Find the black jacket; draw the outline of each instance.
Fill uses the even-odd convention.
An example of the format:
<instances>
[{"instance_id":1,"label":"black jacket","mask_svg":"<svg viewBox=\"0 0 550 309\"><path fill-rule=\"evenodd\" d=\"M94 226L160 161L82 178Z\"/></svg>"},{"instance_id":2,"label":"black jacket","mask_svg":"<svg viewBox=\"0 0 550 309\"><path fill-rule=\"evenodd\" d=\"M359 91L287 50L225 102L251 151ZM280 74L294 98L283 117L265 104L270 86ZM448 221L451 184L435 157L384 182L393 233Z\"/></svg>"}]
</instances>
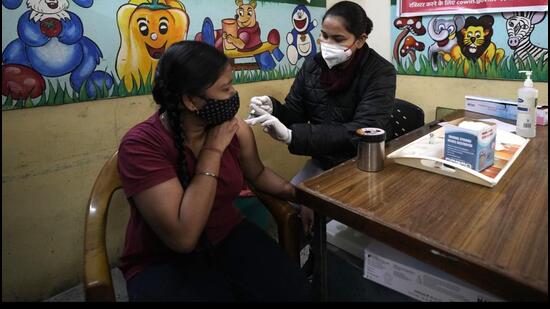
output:
<instances>
[{"instance_id":1,"label":"black jacket","mask_svg":"<svg viewBox=\"0 0 550 309\"><path fill-rule=\"evenodd\" d=\"M321 87L320 78L323 65L327 67L320 53L313 58L306 60L299 71L283 105L273 98L273 114L292 131L292 140L288 147L290 152L297 155L307 155L319 160L323 168L327 169L356 156L356 144L352 139L357 128L376 127L386 130L386 137L392 136L390 121L390 115L393 108L396 86L396 71L393 65L365 44L366 52L354 77L346 90L336 93L329 93Z\"/></svg>"}]
</instances>

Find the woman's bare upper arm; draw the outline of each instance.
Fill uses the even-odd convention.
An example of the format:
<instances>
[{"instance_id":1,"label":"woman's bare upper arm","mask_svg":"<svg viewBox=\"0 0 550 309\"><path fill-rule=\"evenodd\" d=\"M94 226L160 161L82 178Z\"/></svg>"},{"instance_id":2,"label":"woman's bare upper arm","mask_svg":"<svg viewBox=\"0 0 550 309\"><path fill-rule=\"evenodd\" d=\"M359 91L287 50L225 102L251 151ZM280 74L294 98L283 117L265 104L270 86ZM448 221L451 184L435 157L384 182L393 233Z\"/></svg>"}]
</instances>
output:
<instances>
[{"instance_id":1,"label":"woman's bare upper arm","mask_svg":"<svg viewBox=\"0 0 550 309\"><path fill-rule=\"evenodd\" d=\"M237 132L237 136L239 140L240 148L240 162L245 176L248 180L253 181L256 177L262 173L264 166L259 157L257 146L255 140L254 134L252 130L249 125L245 123L242 119L238 118L239 128Z\"/></svg>"}]
</instances>

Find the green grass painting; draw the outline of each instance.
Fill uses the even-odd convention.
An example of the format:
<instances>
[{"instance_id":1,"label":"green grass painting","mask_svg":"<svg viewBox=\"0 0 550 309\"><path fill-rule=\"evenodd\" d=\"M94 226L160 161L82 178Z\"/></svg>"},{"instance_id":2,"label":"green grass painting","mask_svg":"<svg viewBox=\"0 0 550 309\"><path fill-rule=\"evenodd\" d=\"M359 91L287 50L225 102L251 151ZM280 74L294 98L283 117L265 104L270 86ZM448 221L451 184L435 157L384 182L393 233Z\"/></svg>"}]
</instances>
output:
<instances>
[{"instance_id":1,"label":"green grass painting","mask_svg":"<svg viewBox=\"0 0 550 309\"><path fill-rule=\"evenodd\" d=\"M237 71L233 73L234 83L238 84L262 81L273 80L287 79L294 78L299 69L298 67L294 66L280 66L275 69L268 71L255 70L245 71Z\"/></svg>"},{"instance_id":2,"label":"green grass painting","mask_svg":"<svg viewBox=\"0 0 550 309\"><path fill-rule=\"evenodd\" d=\"M526 69L532 71L532 79L536 82L548 82L548 63L544 63L542 57L536 62L531 56L524 64L517 66L512 57L506 57L498 64L494 60L489 63L486 68L472 61L468 64L470 69L466 75L464 73L464 62L456 62L453 60L445 64L439 62L435 71L430 62L425 55L421 55L414 64L407 57L402 63L396 64L397 74L443 77L453 77L468 78L489 79L512 80L525 80L525 75L518 72Z\"/></svg>"},{"instance_id":3,"label":"green grass painting","mask_svg":"<svg viewBox=\"0 0 550 309\"><path fill-rule=\"evenodd\" d=\"M140 78L139 82L134 79L132 81L133 86L131 90L127 89L123 81L116 78L116 74L110 73L115 77L113 86L109 90L105 84L100 87L95 86L96 98L90 98L86 91L86 84L83 85L78 92L71 91L69 86L62 84L58 81L54 83L48 79L46 90L42 95L34 99L29 98L22 100L15 100L8 96L3 96L2 103L2 110L9 110L34 107L58 105L89 101L140 95L150 94L152 90L152 73L148 74L145 80ZM238 84L262 81L286 79L294 78L299 68L295 66L282 66L282 65L270 71L253 70L249 71L237 71L233 73L234 84Z\"/></svg>"}]
</instances>

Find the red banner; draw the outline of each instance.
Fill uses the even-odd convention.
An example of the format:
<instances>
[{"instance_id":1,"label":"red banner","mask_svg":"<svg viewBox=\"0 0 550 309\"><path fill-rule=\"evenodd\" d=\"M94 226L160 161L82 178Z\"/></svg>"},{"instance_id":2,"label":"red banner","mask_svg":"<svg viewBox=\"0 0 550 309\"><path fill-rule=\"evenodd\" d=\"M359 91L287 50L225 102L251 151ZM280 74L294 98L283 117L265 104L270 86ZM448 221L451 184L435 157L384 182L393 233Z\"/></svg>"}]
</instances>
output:
<instances>
[{"instance_id":1,"label":"red banner","mask_svg":"<svg viewBox=\"0 0 550 309\"><path fill-rule=\"evenodd\" d=\"M521 11L548 11L548 0L398 0L397 7L397 13L399 17L421 16L430 15L459 14L474 14L502 12Z\"/></svg>"}]
</instances>

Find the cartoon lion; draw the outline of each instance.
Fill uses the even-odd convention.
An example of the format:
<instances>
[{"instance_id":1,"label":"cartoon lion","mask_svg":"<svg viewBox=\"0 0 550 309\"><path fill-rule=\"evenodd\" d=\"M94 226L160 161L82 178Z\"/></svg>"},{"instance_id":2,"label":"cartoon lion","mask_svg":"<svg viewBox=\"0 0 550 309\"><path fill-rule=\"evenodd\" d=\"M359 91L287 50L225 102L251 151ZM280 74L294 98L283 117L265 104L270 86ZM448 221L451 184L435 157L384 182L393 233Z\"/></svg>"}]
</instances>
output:
<instances>
[{"instance_id":1,"label":"cartoon lion","mask_svg":"<svg viewBox=\"0 0 550 309\"><path fill-rule=\"evenodd\" d=\"M486 69L494 58L497 64L501 62L505 55L504 49L498 48L491 40L493 33L493 28L494 18L489 15L484 15L478 18L471 16L466 19L464 26L457 34L457 43L451 51L451 58L457 62L464 62L464 74L467 75L469 71L469 61L476 61L482 69Z\"/></svg>"}]
</instances>

